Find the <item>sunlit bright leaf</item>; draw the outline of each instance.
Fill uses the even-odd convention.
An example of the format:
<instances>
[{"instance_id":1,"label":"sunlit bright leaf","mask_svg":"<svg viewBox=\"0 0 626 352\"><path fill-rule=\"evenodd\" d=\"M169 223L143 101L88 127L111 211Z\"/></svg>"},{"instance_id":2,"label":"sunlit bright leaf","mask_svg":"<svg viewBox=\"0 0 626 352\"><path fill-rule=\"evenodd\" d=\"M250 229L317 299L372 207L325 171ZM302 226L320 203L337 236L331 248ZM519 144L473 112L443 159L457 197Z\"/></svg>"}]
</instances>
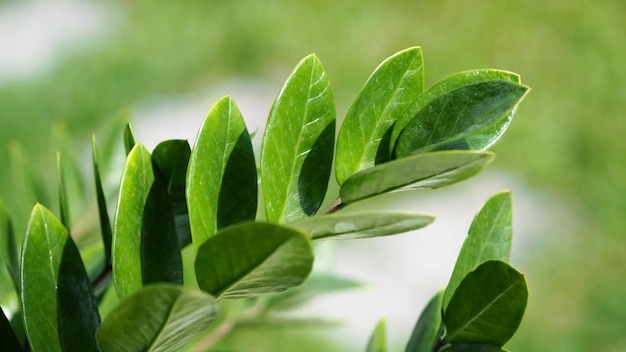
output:
<instances>
[{"instance_id":1,"label":"sunlit bright leaf","mask_svg":"<svg viewBox=\"0 0 626 352\"><path fill-rule=\"evenodd\" d=\"M306 234L288 227L266 223L244 223L227 228L212 237L203 244L198 251L195 264L197 280L200 288L218 298L238 298L253 297L272 292L280 292L298 285L304 281L311 271L314 258L310 242Z\"/></svg>"},{"instance_id":2,"label":"sunlit bright leaf","mask_svg":"<svg viewBox=\"0 0 626 352\"><path fill-rule=\"evenodd\" d=\"M430 224L435 218L431 215L418 213L398 212L381 212L370 211L366 212L359 212L347 213L343 212L325 215L321 215L289 223L286 225L301 228L308 232L314 240L323 239L350 239L376 237L392 235L422 228Z\"/></svg>"},{"instance_id":3,"label":"sunlit bright leaf","mask_svg":"<svg viewBox=\"0 0 626 352\"><path fill-rule=\"evenodd\" d=\"M459 283L468 273L476 268L479 264L488 260L494 260L509 261L512 239L512 201L510 191L503 191L490 198L475 217L470 227L468 235L457 258L455 267L445 292L443 307L446 308Z\"/></svg>"},{"instance_id":4,"label":"sunlit bright leaf","mask_svg":"<svg viewBox=\"0 0 626 352\"><path fill-rule=\"evenodd\" d=\"M347 204L363 199L385 193L398 190L425 188L438 188L456 183L475 175L494 159L494 154L489 152L467 151L442 151L414 155L399 159L364 170L349 178L340 188L340 195L343 202Z\"/></svg>"},{"instance_id":5,"label":"sunlit bright leaf","mask_svg":"<svg viewBox=\"0 0 626 352\"><path fill-rule=\"evenodd\" d=\"M377 324L369 339L368 344L366 348L366 352L387 352L386 322L382 318Z\"/></svg>"},{"instance_id":6,"label":"sunlit bright leaf","mask_svg":"<svg viewBox=\"0 0 626 352\"><path fill-rule=\"evenodd\" d=\"M150 154L141 143L135 145L129 154L122 176L115 219L112 253L113 279L118 296L122 299L132 293L140 289L142 285L141 244L144 208L154 180L154 176Z\"/></svg>"},{"instance_id":7,"label":"sunlit bright leaf","mask_svg":"<svg viewBox=\"0 0 626 352\"><path fill-rule=\"evenodd\" d=\"M332 165L335 131L335 114L334 95L327 76L318 58L314 55L309 55L300 62L288 79L285 85L276 99L270 112L262 144L261 159L261 168L263 191L266 213L268 221L281 223L300 219L314 214L319 208L326 193Z\"/></svg>"},{"instance_id":8,"label":"sunlit bright leaf","mask_svg":"<svg viewBox=\"0 0 626 352\"><path fill-rule=\"evenodd\" d=\"M21 267L21 300L26 331L33 351L57 351L66 350L89 351L97 350L95 334L100 322L96 301L86 272L77 248L67 231L57 218L39 203L33 210L24 243Z\"/></svg>"},{"instance_id":9,"label":"sunlit bright leaf","mask_svg":"<svg viewBox=\"0 0 626 352\"><path fill-rule=\"evenodd\" d=\"M390 154L390 148L389 139L395 122L422 92L423 88L423 63L421 47L414 47L399 52L390 57L380 64L372 74L348 111L340 129L336 150L336 178L340 185L352 175L360 171L389 160Z\"/></svg>"},{"instance_id":10,"label":"sunlit bright leaf","mask_svg":"<svg viewBox=\"0 0 626 352\"><path fill-rule=\"evenodd\" d=\"M251 141L242 116L231 97L222 97L211 109L201 128L192 151L187 178L187 198L189 210L189 219L194 247L197 251L200 245L222 228L246 220L254 220L256 213L258 188L257 183L256 166Z\"/></svg>"},{"instance_id":11,"label":"sunlit bright leaf","mask_svg":"<svg viewBox=\"0 0 626 352\"><path fill-rule=\"evenodd\" d=\"M97 334L97 340L103 352L168 351L176 351L208 327L217 317L218 307L213 297L201 291L170 285L161 284L148 286L128 297L107 316Z\"/></svg>"}]
</instances>

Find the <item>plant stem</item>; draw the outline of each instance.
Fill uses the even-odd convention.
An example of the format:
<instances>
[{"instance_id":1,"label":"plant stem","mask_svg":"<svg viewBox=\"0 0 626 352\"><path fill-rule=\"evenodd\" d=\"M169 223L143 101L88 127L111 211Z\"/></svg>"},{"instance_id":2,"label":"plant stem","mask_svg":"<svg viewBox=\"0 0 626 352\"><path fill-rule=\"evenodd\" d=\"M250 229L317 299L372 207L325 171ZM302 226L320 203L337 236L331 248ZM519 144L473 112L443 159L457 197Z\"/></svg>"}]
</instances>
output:
<instances>
[{"instance_id":1,"label":"plant stem","mask_svg":"<svg viewBox=\"0 0 626 352\"><path fill-rule=\"evenodd\" d=\"M346 204L342 202L341 198L337 197L328 207L318 213L321 214L331 214L336 212L344 208L345 208Z\"/></svg>"}]
</instances>

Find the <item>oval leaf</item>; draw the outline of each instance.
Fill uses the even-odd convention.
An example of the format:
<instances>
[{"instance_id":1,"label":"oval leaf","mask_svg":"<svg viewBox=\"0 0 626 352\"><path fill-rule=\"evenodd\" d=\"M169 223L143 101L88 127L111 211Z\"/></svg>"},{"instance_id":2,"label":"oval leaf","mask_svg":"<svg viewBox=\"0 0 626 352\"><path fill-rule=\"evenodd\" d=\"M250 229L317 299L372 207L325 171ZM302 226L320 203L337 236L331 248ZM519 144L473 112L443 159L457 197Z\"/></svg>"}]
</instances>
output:
<instances>
[{"instance_id":1,"label":"oval leaf","mask_svg":"<svg viewBox=\"0 0 626 352\"><path fill-rule=\"evenodd\" d=\"M503 261L490 260L480 265L462 280L451 299L444 316L444 320L447 332L443 340L448 343L484 343L502 346L510 339L518 328L527 304L528 292L525 276Z\"/></svg>"},{"instance_id":2,"label":"oval leaf","mask_svg":"<svg viewBox=\"0 0 626 352\"><path fill-rule=\"evenodd\" d=\"M224 97L214 104L204 122L198 135L191 155L187 179L187 196L189 211L189 219L194 247L197 251L200 245L223 227L247 220L252 220L256 217L257 197L257 178L255 161L251 141L242 116L231 97Z\"/></svg>"},{"instance_id":3,"label":"oval leaf","mask_svg":"<svg viewBox=\"0 0 626 352\"><path fill-rule=\"evenodd\" d=\"M156 163L164 178L166 184L172 211L174 215L179 245L182 248L191 242L191 231L189 225L189 220L187 202L185 195L186 177L191 151L189 144L186 140L168 140L158 144L152 154L152 160Z\"/></svg>"},{"instance_id":4,"label":"oval leaf","mask_svg":"<svg viewBox=\"0 0 626 352\"><path fill-rule=\"evenodd\" d=\"M438 188L456 183L475 175L494 159L494 154L488 152L466 151L441 151L414 155L382 164L360 172L349 178L340 188L340 195L343 202L347 204L370 197L392 191L408 189L427 188Z\"/></svg>"},{"instance_id":5,"label":"oval leaf","mask_svg":"<svg viewBox=\"0 0 626 352\"><path fill-rule=\"evenodd\" d=\"M399 52L388 58L376 68L349 109L343 122L337 139L336 174L337 182L341 184L352 175L360 171L389 160L390 150L389 138L391 134L394 123L423 91L423 61L421 48L414 47Z\"/></svg>"},{"instance_id":6,"label":"oval leaf","mask_svg":"<svg viewBox=\"0 0 626 352\"><path fill-rule=\"evenodd\" d=\"M499 260L507 262L509 259L512 241L512 201L510 191L503 191L490 198L475 217L470 227L469 232L458 257L450 280L445 292L443 308L446 308L457 287L463 278L480 264L488 260Z\"/></svg>"},{"instance_id":7,"label":"oval leaf","mask_svg":"<svg viewBox=\"0 0 626 352\"><path fill-rule=\"evenodd\" d=\"M510 81L502 80L494 80L466 85L438 97L420 111L406 126L400 133L395 148L395 154L398 159L413 153L444 148L451 149L473 149L463 139L490 127L503 119L507 120L512 111L528 91L527 87ZM461 140L463 145L458 145ZM490 140L487 144L491 146Z\"/></svg>"},{"instance_id":8,"label":"oval leaf","mask_svg":"<svg viewBox=\"0 0 626 352\"><path fill-rule=\"evenodd\" d=\"M113 238L111 225L105 196L100 176L96 139L95 134L92 138L92 160L97 201L98 206L101 235L104 244L105 260L107 265L111 265L112 238Z\"/></svg>"},{"instance_id":9,"label":"oval leaf","mask_svg":"<svg viewBox=\"0 0 626 352\"><path fill-rule=\"evenodd\" d=\"M490 69L479 69L460 72L447 77L438 82L422 93L398 119L393 128L390 139L390 145L394 147L401 132L411 120L413 120L417 114L435 99L463 86L481 82L496 80L505 80L517 83L520 83L520 76L514 73L500 70Z\"/></svg>"},{"instance_id":10,"label":"oval leaf","mask_svg":"<svg viewBox=\"0 0 626 352\"><path fill-rule=\"evenodd\" d=\"M154 180L154 176L150 154L142 144L138 143L133 147L128 156L122 176L115 218L112 254L113 279L118 297L121 299L138 290L142 287L141 244L144 208Z\"/></svg>"},{"instance_id":11,"label":"oval leaf","mask_svg":"<svg viewBox=\"0 0 626 352\"><path fill-rule=\"evenodd\" d=\"M422 312L415 326L406 348L406 352L430 352L434 350L434 346L436 345L444 331L442 323L442 309L443 291L439 291L429 302Z\"/></svg>"},{"instance_id":12,"label":"oval leaf","mask_svg":"<svg viewBox=\"0 0 626 352\"><path fill-rule=\"evenodd\" d=\"M213 297L201 291L176 286L160 284L148 286L130 296L114 309L106 318L97 334L97 340L103 352L114 351L118 352L153 351L177 351L189 341L207 328L217 317L218 307Z\"/></svg>"},{"instance_id":13,"label":"oval leaf","mask_svg":"<svg viewBox=\"0 0 626 352\"><path fill-rule=\"evenodd\" d=\"M402 233L422 228L430 224L435 218L431 215L418 213L398 212L375 212L370 212L338 213L325 215L321 215L289 223L288 226L292 226L301 228L310 234L313 240L326 239L352 239L385 236Z\"/></svg>"},{"instance_id":14,"label":"oval leaf","mask_svg":"<svg viewBox=\"0 0 626 352\"><path fill-rule=\"evenodd\" d=\"M305 234L296 230L282 226L264 223L246 223L230 227L213 236L202 245L198 251L195 264L196 274L199 287L218 298L238 298L253 297L272 292L279 292L298 285L303 282L310 273L314 259L310 242Z\"/></svg>"},{"instance_id":15,"label":"oval leaf","mask_svg":"<svg viewBox=\"0 0 626 352\"><path fill-rule=\"evenodd\" d=\"M69 350L92 351L97 350L96 331L100 323L100 319L94 294L77 248L64 226L49 210L38 204L33 209L23 247L21 267L21 300L25 327L32 350L53 351Z\"/></svg>"},{"instance_id":16,"label":"oval leaf","mask_svg":"<svg viewBox=\"0 0 626 352\"><path fill-rule=\"evenodd\" d=\"M384 319L381 319L377 324L374 330L369 339L368 344L366 350L368 352L387 352L386 329L386 323Z\"/></svg>"},{"instance_id":17,"label":"oval leaf","mask_svg":"<svg viewBox=\"0 0 626 352\"><path fill-rule=\"evenodd\" d=\"M261 153L261 172L266 214L268 221L281 223L296 220L315 214L324 199L328 185L332 164L335 133L335 114L334 95L327 76L318 58L314 55L309 55L300 62L290 76L275 101L270 112L263 140Z\"/></svg>"}]
</instances>

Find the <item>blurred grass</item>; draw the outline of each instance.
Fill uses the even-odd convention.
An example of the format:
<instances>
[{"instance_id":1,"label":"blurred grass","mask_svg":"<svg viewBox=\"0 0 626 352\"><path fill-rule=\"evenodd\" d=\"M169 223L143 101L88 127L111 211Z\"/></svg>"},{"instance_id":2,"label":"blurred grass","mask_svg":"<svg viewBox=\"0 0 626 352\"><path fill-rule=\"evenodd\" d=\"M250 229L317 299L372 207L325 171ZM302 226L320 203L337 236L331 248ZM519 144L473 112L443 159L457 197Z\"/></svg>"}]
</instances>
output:
<instances>
[{"instance_id":1,"label":"blurred grass","mask_svg":"<svg viewBox=\"0 0 626 352\"><path fill-rule=\"evenodd\" d=\"M53 71L37 80L0 86L0 165L13 165L0 178L0 195L10 207L22 198L9 173L20 173L19 160L9 163L9 144L15 152L21 147L25 165L36 180L54 174L54 152L49 132L60 122L77 147L84 148L89 135L122 110L147 99L194 91L230 77L257 76L281 81L300 58L314 51L321 58L334 86L340 115L374 67L391 53L416 44L424 48L428 86L452 72L473 68L501 68L521 73L523 82L534 89L521 106L506 138L495 148L499 158L494 166L517 174L541 191L560 198L572 213L572 220L555 233L541 234L550 240L541 248L532 248L520 266L528 275L532 291L529 309L520 331L509 346L511 350L528 351L616 351L626 349L626 263L623 213L626 208L626 153L624 107L626 100L626 47L624 43L626 4L623 0L581 1L549 0L541 3L509 0L425 1L323 0L312 2L266 1L243 1L127 2L122 0L109 2L124 15L104 43L66 57ZM13 208L17 229L23 229L28 210L21 205ZM38 190L36 197L54 206L53 194Z\"/></svg>"}]
</instances>

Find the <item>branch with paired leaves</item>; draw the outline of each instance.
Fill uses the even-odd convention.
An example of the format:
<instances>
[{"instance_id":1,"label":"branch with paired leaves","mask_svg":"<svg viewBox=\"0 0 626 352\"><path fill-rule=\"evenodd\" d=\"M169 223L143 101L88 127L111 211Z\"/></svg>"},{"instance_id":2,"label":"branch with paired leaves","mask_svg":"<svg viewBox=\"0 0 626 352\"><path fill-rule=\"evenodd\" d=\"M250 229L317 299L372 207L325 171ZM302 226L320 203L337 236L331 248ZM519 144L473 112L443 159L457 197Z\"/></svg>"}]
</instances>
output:
<instances>
[{"instance_id":1,"label":"branch with paired leaves","mask_svg":"<svg viewBox=\"0 0 626 352\"><path fill-rule=\"evenodd\" d=\"M304 58L290 75L271 108L262 141L258 168L246 123L234 100L227 96L218 100L209 111L192 148L185 140L166 140L150 151L136 140L129 125L124 131L126 159L120 182L116 208L112 224L102 184L95 137L92 144L94 177L104 253L100 273L90 280L78 249L70 235L68 203L59 157L60 220L42 204L35 205L22 247L21 264L4 206L0 207L1 250L19 293L24 332L33 350L130 351L179 350L199 335L207 335L212 345L232 330L237 310L226 302L239 301L263 305L255 310L255 320L282 303L305 301L307 282L317 282L320 292L333 291L336 278L326 278L321 282L310 278L314 262L313 243L319 240L368 238L397 234L426 227L435 218L425 213L386 211L351 211L351 204L391 192L444 187L477 175L495 156L487 150L506 132L517 106L529 90L514 73L498 70L473 70L451 75L425 90L422 50L415 46L392 55L376 68L347 112L336 138L336 116L333 90L321 62L314 54ZM447 288L433 298L420 317L406 351L499 351L519 326L526 304L527 292L525 277L507 264L511 240L511 196L506 191L491 198L474 220ZM18 351L23 344L13 331L20 322L11 324L3 314L0 327L4 343ZM366 350L379 351L386 349L385 323L379 323ZM120 302L102 320L99 312L105 293L113 290ZM340 195L320 212L331 181L333 162ZM195 283L183 282L186 258L193 262ZM261 219L257 208L261 194L265 217Z\"/></svg>"}]
</instances>

